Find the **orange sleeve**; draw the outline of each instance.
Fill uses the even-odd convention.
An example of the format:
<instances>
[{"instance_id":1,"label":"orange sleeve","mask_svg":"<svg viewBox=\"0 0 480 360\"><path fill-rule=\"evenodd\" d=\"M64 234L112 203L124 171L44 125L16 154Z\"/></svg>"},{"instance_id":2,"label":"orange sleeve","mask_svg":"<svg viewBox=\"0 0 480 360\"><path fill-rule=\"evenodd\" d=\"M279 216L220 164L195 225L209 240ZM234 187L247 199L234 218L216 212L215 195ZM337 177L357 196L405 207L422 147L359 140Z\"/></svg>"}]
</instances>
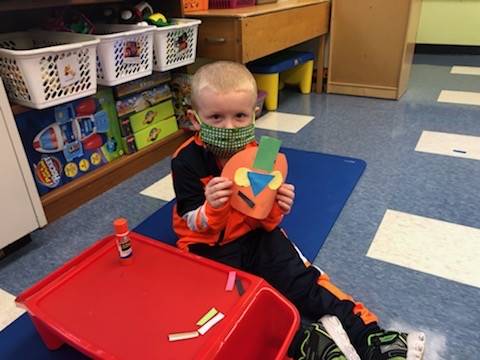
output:
<instances>
[{"instance_id":1,"label":"orange sleeve","mask_svg":"<svg viewBox=\"0 0 480 360\"><path fill-rule=\"evenodd\" d=\"M268 231L272 231L274 229L280 224L283 219L284 214L283 213L279 206L277 201L275 201L271 211L269 215L265 219L261 221L261 224L264 229Z\"/></svg>"},{"instance_id":2,"label":"orange sleeve","mask_svg":"<svg viewBox=\"0 0 480 360\"><path fill-rule=\"evenodd\" d=\"M207 218L208 225L211 230L218 231L224 229L228 220L231 208L229 201L223 206L219 208L213 208L206 200L205 205L205 211Z\"/></svg>"}]
</instances>

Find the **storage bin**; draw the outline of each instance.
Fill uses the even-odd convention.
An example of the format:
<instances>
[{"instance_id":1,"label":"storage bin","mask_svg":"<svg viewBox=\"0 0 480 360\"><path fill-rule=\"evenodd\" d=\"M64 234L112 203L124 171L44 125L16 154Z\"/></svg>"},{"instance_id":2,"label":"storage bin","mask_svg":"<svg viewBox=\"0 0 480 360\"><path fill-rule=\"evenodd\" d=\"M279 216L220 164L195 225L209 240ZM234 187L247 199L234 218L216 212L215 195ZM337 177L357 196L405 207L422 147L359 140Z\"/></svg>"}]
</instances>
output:
<instances>
[{"instance_id":1,"label":"storage bin","mask_svg":"<svg viewBox=\"0 0 480 360\"><path fill-rule=\"evenodd\" d=\"M168 26L154 28L154 71L164 71L193 63L195 61L198 29L201 20L183 18L181 19L172 19L173 24Z\"/></svg>"},{"instance_id":2,"label":"storage bin","mask_svg":"<svg viewBox=\"0 0 480 360\"><path fill-rule=\"evenodd\" d=\"M31 108L40 109L56 105L94 94L97 86L95 64L97 39L90 35L62 32L31 31L27 32L8 33L0 35L0 75L3 79L8 95L12 101Z\"/></svg>"},{"instance_id":3,"label":"storage bin","mask_svg":"<svg viewBox=\"0 0 480 360\"><path fill-rule=\"evenodd\" d=\"M208 8L208 0L184 0L183 2L184 12L198 11L207 10Z\"/></svg>"},{"instance_id":4,"label":"storage bin","mask_svg":"<svg viewBox=\"0 0 480 360\"><path fill-rule=\"evenodd\" d=\"M256 0L209 0L209 8L235 8L249 6L254 6L256 2Z\"/></svg>"},{"instance_id":5,"label":"storage bin","mask_svg":"<svg viewBox=\"0 0 480 360\"><path fill-rule=\"evenodd\" d=\"M213 351L205 353L209 356L198 356L203 359L205 358L218 360L225 359L266 359L285 360L287 355L288 348L298 328L299 320L298 312L294 306L275 291L269 287L265 286L257 290L255 296L248 305L241 317L231 329L230 333L224 336L222 346L217 348Z\"/></svg>"},{"instance_id":6,"label":"storage bin","mask_svg":"<svg viewBox=\"0 0 480 360\"><path fill-rule=\"evenodd\" d=\"M97 82L103 85L113 86L143 77L151 74L153 66L153 32L156 28L151 26L95 24L95 37L100 40L97 50Z\"/></svg>"}]
</instances>

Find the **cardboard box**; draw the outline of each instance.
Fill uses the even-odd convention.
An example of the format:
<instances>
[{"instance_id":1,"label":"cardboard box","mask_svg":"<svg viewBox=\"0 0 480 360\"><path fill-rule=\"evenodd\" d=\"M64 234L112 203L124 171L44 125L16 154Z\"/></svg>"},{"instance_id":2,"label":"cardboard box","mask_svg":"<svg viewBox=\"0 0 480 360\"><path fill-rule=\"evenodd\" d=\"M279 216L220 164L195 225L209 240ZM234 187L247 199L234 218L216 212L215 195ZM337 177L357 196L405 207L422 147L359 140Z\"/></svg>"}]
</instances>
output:
<instances>
[{"instance_id":1,"label":"cardboard box","mask_svg":"<svg viewBox=\"0 0 480 360\"><path fill-rule=\"evenodd\" d=\"M127 118L121 119L120 124L122 136L125 137L134 134L156 122L172 116L174 113L173 105L171 100L168 100L148 108L138 113L136 113Z\"/></svg>"},{"instance_id":2,"label":"cardboard box","mask_svg":"<svg viewBox=\"0 0 480 360\"><path fill-rule=\"evenodd\" d=\"M171 98L172 95L168 84L163 84L149 90L120 99L116 101L116 108L118 117L122 118L131 114L145 110L145 109L167 99Z\"/></svg>"},{"instance_id":3,"label":"cardboard box","mask_svg":"<svg viewBox=\"0 0 480 360\"><path fill-rule=\"evenodd\" d=\"M29 163L36 182L39 194L43 195L115 159L124 153L112 91L108 88L99 87L97 94L68 103L41 110L32 110L16 115L16 122Z\"/></svg>"},{"instance_id":4,"label":"cardboard box","mask_svg":"<svg viewBox=\"0 0 480 360\"><path fill-rule=\"evenodd\" d=\"M150 145L155 142L160 140L174 133L178 130L177 122L175 116L172 116L168 118L161 120L134 134L135 142L137 149L141 149Z\"/></svg>"},{"instance_id":5,"label":"cardboard box","mask_svg":"<svg viewBox=\"0 0 480 360\"><path fill-rule=\"evenodd\" d=\"M114 92L116 98L119 98L138 93L167 82L170 81L171 77L170 72L153 72L152 75L118 85L113 88Z\"/></svg>"}]
</instances>

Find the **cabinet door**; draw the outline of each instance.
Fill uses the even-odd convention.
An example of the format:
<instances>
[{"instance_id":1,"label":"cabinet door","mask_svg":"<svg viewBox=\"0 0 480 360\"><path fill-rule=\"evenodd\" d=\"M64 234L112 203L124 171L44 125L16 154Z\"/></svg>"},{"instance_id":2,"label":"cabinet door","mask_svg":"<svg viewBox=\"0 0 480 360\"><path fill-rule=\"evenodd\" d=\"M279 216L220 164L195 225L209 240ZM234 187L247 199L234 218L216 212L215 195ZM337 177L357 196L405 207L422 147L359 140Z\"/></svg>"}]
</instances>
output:
<instances>
[{"instance_id":1,"label":"cabinet door","mask_svg":"<svg viewBox=\"0 0 480 360\"><path fill-rule=\"evenodd\" d=\"M43 211L39 206L39 201L38 193L32 192L32 188L33 179L22 147L6 97L3 85L0 80L0 227L0 249L38 228L46 223Z\"/></svg>"}]
</instances>

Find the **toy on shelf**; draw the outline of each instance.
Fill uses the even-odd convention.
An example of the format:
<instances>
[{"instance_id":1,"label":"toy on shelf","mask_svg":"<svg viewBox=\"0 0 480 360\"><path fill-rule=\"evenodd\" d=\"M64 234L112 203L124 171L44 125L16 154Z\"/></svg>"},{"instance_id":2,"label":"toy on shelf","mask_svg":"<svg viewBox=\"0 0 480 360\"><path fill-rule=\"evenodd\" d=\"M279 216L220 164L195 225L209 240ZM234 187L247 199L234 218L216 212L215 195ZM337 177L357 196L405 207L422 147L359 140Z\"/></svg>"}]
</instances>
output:
<instances>
[{"instance_id":1,"label":"toy on shelf","mask_svg":"<svg viewBox=\"0 0 480 360\"><path fill-rule=\"evenodd\" d=\"M44 25L44 29L52 31L71 32L83 34L90 34L94 32L95 28L94 24L90 21L86 15L81 12L76 10L64 9L55 11L53 17L49 18Z\"/></svg>"},{"instance_id":2,"label":"toy on shelf","mask_svg":"<svg viewBox=\"0 0 480 360\"><path fill-rule=\"evenodd\" d=\"M88 99L79 101L75 109L72 104L55 107L54 111L55 115L55 122L42 129L35 137L33 141L33 147L37 152L46 153L53 153L62 151L67 161L71 161L76 158L84 156L84 149L88 150L97 148L103 146L103 138L98 134L108 132L109 127L107 114L103 111L99 111L95 113L96 107L95 99L89 98Z\"/></svg>"},{"instance_id":3,"label":"toy on shelf","mask_svg":"<svg viewBox=\"0 0 480 360\"><path fill-rule=\"evenodd\" d=\"M161 84L169 82L171 78L170 72L153 72L152 75L118 85L113 88L114 94L117 99L125 97L157 86Z\"/></svg>"},{"instance_id":4,"label":"toy on shelf","mask_svg":"<svg viewBox=\"0 0 480 360\"><path fill-rule=\"evenodd\" d=\"M132 114L119 120L122 137L122 144L126 153L131 153L143 148L172 134L178 130L177 122L175 117L171 100L166 100L137 113Z\"/></svg>"},{"instance_id":5,"label":"toy on shelf","mask_svg":"<svg viewBox=\"0 0 480 360\"><path fill-rule=\"evenodd\" d=\"M190 131L195 131L194 127L187 115L187 110L192 109L191 102L191 84L192 76L188 74L178 73L173 75L170 85L171 85L175 114L180 128Z\"/></svg>"},{"instance_id":6,"label":"toy on shelf","mask_svg":"<svg viewBox=\"0 0 480 360\"><path fill-rule=\"evenodd\" d=\"M130 96L116 101L117 115L121 118L130 114L141 111L162 101L169 99L171 95L170 87L166 83L161 85L153 88Z\"/></svg>"},{"instance_id":7,"label":"toy on shelf","mask_svg":"<svg viewBox=\"0 0 480 360\"><path fill-rule=\"evenodd\" d=\"M146 20L148 24L161 27L162 26L166 26L171 24L163 14L159 13L154 13L147 17Z\"/></svg>"},{"instance_id":8,"label":"toy on shelf","mask_svg":"<svg viewBox=\"0 0 480 360\"><path fill-rule=\"evenodd\" d=\"M38 111L32 110L16 115L16 122L37 186L40 196L67 183L100 166L115 159L123 154L121 139L111 88L100 88L96 95L78 100L70 103Z\"/></svg>"},{"instance_id":9,"label":"toy on shelf","mask_svg":"<svg viewBox=\"0 0 480 360\"><path fill-rule=\"evenodd\" d=\"M143 1L132 7L126 7L121 10L119 16L120 14L119 22L126 24L135 24L140 23L150 16L154 12L152 7L147 1Z\"/></svg>"}]
</instances>

